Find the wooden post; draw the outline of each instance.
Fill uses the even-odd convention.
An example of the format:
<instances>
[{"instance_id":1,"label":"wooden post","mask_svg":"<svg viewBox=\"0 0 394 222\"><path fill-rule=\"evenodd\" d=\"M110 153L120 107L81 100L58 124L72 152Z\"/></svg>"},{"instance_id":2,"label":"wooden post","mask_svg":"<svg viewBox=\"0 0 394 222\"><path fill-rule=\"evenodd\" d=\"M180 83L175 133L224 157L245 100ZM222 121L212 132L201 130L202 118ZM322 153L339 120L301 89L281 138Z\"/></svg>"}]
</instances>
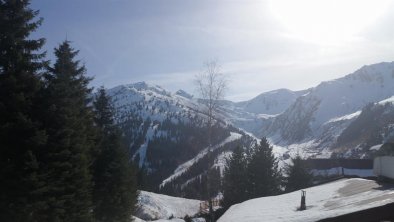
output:
<instances>
[{"instance_id":1,"label":"wooden post","mask_svg":"<svg viewBox=\"0 0 394 222\"><path fill-rule=\"evenodd\" d=\"M306 191L302 190L301 191L301 203L300 210L306 210Z\"/></svg>"}]
</instances>

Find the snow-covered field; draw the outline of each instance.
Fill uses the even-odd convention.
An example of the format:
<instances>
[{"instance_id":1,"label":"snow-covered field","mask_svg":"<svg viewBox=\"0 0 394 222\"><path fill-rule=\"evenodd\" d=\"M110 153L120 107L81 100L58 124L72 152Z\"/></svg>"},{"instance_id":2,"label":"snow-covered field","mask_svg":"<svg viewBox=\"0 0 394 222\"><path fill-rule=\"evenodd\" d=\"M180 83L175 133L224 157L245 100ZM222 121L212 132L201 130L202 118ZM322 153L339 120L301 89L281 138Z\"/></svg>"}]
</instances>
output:
<instances>
[{"instance_id":1,"label":"snow-covered field","mask_svg":"<svg viewBox=\"0 0 394 222\"><path fill-rule=\"evenodd\" d=\"M159 220L166 221L170 218L174 218L172 221L177 218L183 218L187 215L192 216L196 215L199 211L201 201L199 200L188 199L175 197L143 191L141 191L138 200L138 208L135 216L139 219L150 221Z\"/></svg>"},{"instance_id":2,"label":"snow-covered field","mask_svg":"<svg viewBox=\"0 0 394 222\"><path fill-rule=\"evenodd\" d=\"M314 221L346 214L383 205L394 202L394 186L388 187L383 187L374 181L363 179L344 179L318 186L305 189L306 191L306 201L307 209L303 211L296 210L300 204L300 190L290 193L277 196L266 197L249 200L231 207L217 222L236 222L240 221L247 222L253 222L268 221L272 222L285 221L298 221L303 222Z\"/></svg>"}]
</instances>

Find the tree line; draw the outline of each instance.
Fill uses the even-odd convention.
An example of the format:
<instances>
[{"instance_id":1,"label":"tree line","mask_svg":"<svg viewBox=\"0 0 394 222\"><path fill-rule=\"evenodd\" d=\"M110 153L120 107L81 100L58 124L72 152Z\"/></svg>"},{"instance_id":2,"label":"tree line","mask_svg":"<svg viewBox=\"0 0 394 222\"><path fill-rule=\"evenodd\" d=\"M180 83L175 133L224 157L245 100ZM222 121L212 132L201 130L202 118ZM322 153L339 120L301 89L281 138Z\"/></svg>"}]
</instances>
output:
<instances>
[{"instance_id":1,"label":"tree line","mask_svg":"<svg viewBox=\"0 0 394 222\"><path fill-rule=\"evenodd\" d=\"M135 170L129 161L127 150L121 143L121 134L114 122L114 111L104 88L100 88L92 99L92 89L88 86L91 79L86 76L86 68L77 58L78 50L73 49L69 41L62 42L54 51L56 60L52 63L46 60L46 54L40 51L45 42L45 38L31 39L30 35L41 25L43 19L37 19L38 12L29 8L29 0L0 0L0 181L0 221L10 222L75 221L129 221L137 198Z\"/></svg>"},{"instance_id":2,"label":"tree line","mask_svg":"<svg viewBox=\"0 0 394 222\"><path fill-rule=\"evenodd\" d=\"M262 138L260 142L253 148L245 149L239 146L235 148L232 154L228 159L224 174L222 189L223 191L223 198L222 203L224 208L226 209L233 205L250 199L267 196L277 195L286 192L290 192L305 188L311 185L312 180L312 176L308 169L305 165L302 158L298 155L292 159L292 163L284 167L283 173L278 166L278 161L272 151L272 147L266 138Z\"/></svg>"}]
</instances>

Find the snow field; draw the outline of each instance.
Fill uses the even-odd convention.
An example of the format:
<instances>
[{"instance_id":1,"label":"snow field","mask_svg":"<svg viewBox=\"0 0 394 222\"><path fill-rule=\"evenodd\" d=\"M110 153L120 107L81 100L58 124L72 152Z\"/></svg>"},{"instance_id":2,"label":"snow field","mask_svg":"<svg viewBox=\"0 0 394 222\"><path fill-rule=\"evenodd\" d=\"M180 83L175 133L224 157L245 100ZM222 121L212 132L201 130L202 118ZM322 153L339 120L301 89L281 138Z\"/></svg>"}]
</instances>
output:
<instances>
[{"instance_id":1,"label":"snow field","mask_svg":"<svg viewBox=\"0 0 394 222\"><path fill-rule=\"evenodd\" d=\"M275 222L284 221L303 222L316 221L322 219L346 214L370 208L384 205L388 203L394 202L394 185L389 188L381 189L381 186L374 181L362 179L343 179L337 181L305 189L306 193L306 201L307 209L304 211L297 211L300 204L301 194L299 190L291 193L275 196L265 197L249 200L239 204L233 205L217 222L236 222L240 221L247 222L255 222L266 221Z\"/></svg>"},{"instance_id":2,"label":"snow field","mask_svg":"<svg viewBox=\"0 0 394 222\"><path fill-rule=\"evenodd\" d=\"M149 221L156 220L166 220L171 217L176 218L183 218L187 215L189 216L193 216L199 213L201 200L188 199L175 197L143 191L140 191L140 194L138 198L138 208L135 216L141 219Z\"/></svg>"}]
</instances>

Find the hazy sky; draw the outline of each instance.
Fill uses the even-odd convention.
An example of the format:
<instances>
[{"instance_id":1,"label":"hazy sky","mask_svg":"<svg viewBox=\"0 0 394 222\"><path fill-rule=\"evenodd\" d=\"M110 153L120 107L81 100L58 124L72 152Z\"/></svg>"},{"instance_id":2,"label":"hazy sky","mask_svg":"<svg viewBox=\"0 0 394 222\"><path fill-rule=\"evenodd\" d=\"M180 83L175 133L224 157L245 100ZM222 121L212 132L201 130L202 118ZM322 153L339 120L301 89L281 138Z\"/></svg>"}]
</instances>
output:
<instances>
[{"instance_id":1,"label":"hazy sky","mask_svg":"<svg viewBox=\"0 0 394 222\"><path fill-rule=\"evenodd\" d=\"M34 35L48 38L46 48L49 58L53 57L53 48L67 37L80 52L79 58L85 63L90 76L94 76L93 86L103 85L108 88L118 85L142 81L160 85L173 92L181 88L194 94L193 77L202 70L204 61L216 59L220 62L223 71L230 81L229 88L226 98L237 101L251 98L263 92L280 88L299 90L314 86L322 81L337 78L354 71L363 65L394 60L394 1L386 0L273 0L269 1L255 0L139 0L32 0L32 8L40 10L40 16L44 18L44 23Z\"/></svg>"}]
</instances>

